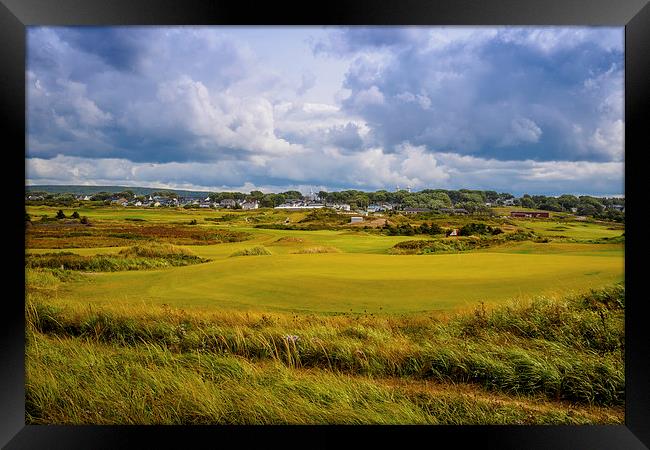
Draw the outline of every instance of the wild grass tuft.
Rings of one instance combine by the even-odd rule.
[[[330,253],[338,253],[341,251],[335,247],[318,246],[314,247],[310,247],[302,248],[292,253],[296,254],[307,254]]]
[[[622,310],[614,309],[600,315],[584,298],[611,298],[599,290],[587,297],[566,298],[556,301],[542,299],[527,305],[515,304],[493,310],[462,314],[445,321],[423,317],[327,316],[247,313],[227,311],[209,314],[157,307],[90,310],[56,307],[44,302],[29,302],[28,326],[33,332],[123,347],[160,346],[174,353],[198,352],[204,354],[240,357],[252,362],[275,362],[291,368],[323,370],[354,376],[390,377],[451,383],[471,383],[489,391],[520,395],[536,395],[590,405],[622,405],[624,398],[623,325]]]
[[[256,247],[244,249],[233,253],[230,255],[231,257],[244,256],[254,256],[267,255],[271,255],[271,252],[263,246],[256,246]]]
[[[125,249],[116,254],[111,254],[87,256],[80,255],[70,252],[60,252],[26,255],[26,268],[58,269],[65,271],[105,272],[152,269],[201,263],[209,260],[197,256],[186,249],[169,244],[148,243],[134,246]]]

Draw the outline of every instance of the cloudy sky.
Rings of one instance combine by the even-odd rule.
[[[590,27],[29,27],[27,37],[27,128],[26,183],[146,186],[188,189],[260,191],[361,189],[366,190],[405,188],[486,189],[515,193],[620,195],[624,193],[624,28]]]

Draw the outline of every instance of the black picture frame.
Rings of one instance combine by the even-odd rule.
[[[643,153],[650,150],[650,140],[644,126],[650,111],[650,6],[647,0],[610,1],[606,0],[457,0],[453,1],[403,0],[379,0],[333,1],[295,5],[245,0],[112,0],[0,0],[0,109],[2,118],[4,158],[8,160],[4,179],[11,187],[4,218],[11,230],[6,283],[13,288],[4,298],[0,329],[3,359],[0,369],[0,445],[8,449],[31,448],[125,448],[143,445],[147,447],[214,447],[273,443],[292,446],[330,447],[347,443],[350,438],[360,438],[363,444],[387,442],[392,438],[413,445],[493,448],[640,449],[650,447],[650,384],[649,380],[650,338],[641,279],[643,269],[633,262],[640,261],[644,251],[642,219]],[[69,426],[25,425],[24,348],[24,265],[14,261],[24,261],[24,226],[22,215],[24,206],[25,88],[26,25],[171,25],[255,25],[598,25],[625,26],[625,125],[626,147],[625,170],[626,219],[625,272],[626,294],[626,388],[625,426],[529,426],[341,427],[254,427]]]

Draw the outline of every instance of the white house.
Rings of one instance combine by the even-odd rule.
[[[352,216],[350,222],[351,223],[360,223],[364,221],[363,217],[356,216]]]
[[[242,203],[241,208],[247,210],[254,209],[258,209],[259,207],[259,205],[258,201],[254,201],[250,202],[246,201],[247,202]]]

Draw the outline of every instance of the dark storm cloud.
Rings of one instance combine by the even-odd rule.
[[[356,27],[331,29],[304,46],[303,60],[288,65],[284,47],[296,38],[279,28],[251,31],[220,27],[29,27],[27,35],[27,157],[29,179],[45,182],[117,182],[186,186],[286,186],[305,185],[375,189],[399,186],[464,188],[477,187],[543,192],[562,187],[576,191],[621,192],[623,149],[623,28]]]
[[[110,67],[122,71],[138,71],[138,65],[144,52],[146,52],[146,46],[150,44],[154,35],[150,29],[144,28],[122,27],[73,27],[58,29],[59,36],[70,45],[84,52],[97,57]]]
[[[409,45],[400,33],[392,40],[386,37],[387,29],[379,28],[375,40],[365,36],[361,46],[353,29],[336,37],[336,47],[349,49],[355,59],[345,79],[345,87],[352,91],[343,104],[345,110],[362,116],[368,123],[375,142],[389,149],[405,141],[429,147],[432,151],[449,151],[499,159],[576,160],[608,161],[622,158],[622,134],[617,135],[618,123],[622,118],[623,56],[621,39],[618,46],[603,49],[602,42],[616,42],[610,34],[622,36],[620,30],[594,29],[584,39],[571,42],[553,41],[545,46],[527,38],[526,34],[495,34],[438,46],[425,46],[420,35]],[[399,50],[392,52],[384,49],[389,42],[399,42]]]

